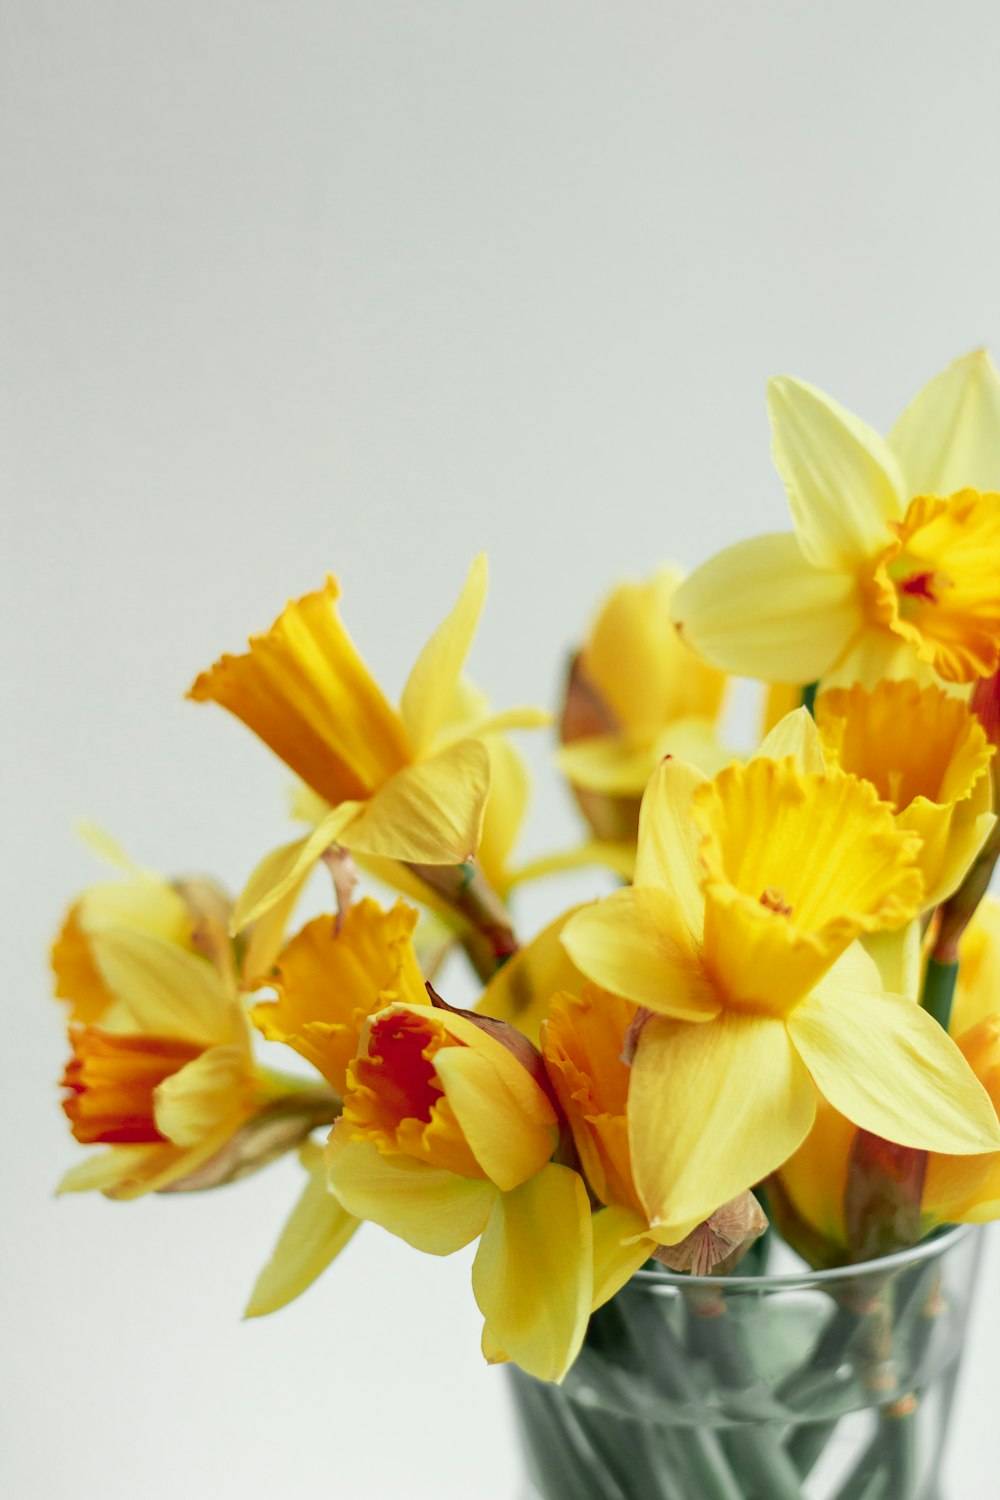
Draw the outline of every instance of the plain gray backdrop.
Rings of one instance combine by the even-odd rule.
[[[284,834],[284,771],[234,720],[181,699],[194,672],[268,623],[287,598],[339,573],[351,630],[392,692],[480,547],[490,552],[494,585],[472,666],[497,703],[554,700],[565,655],[607,585],[670,557],[691,565],[729,540],[788,524],[769,456],[763,382],[776,371],[811,379],[882,428],[949,359],[985,342],[1000,350],[1000,84],[998,11],[990,4],[713,4],[444,0],[2,0],[2,115],[4,499],[5,943],[2,1169],[5,1371],[0,1413],[5,1493],[19,1497],[415,1500],[512,1500],[519,1474],[500,1373],[482,1365],[466,1255],[438,1263],[367,1227],[306,1299],[270,1320],[242,1325],[239,1312],[299,1185],[291,1163],[216,1195],[118,1205],[96,1198],[52,1201],[55,1180],[78,1156],[56,1104],[65,1043],[48,990],[45,947],[65,902],[98,871],[69,828],[85,812],[162,871],[214,870],[233,888]],[[995,1368],[1000,1256],[992,1239],[949,1458],[951,1496],[982,1500],[999,1496]],[[538,806],[525,853],[570,840],[575,824],[537,739]],[[571,892],[549,886],[527,895],[520,913],[528,931]]]

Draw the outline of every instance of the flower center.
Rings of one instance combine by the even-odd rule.
[[[791,917],[794,908],[786,901],[784,892],[778,887],[768,886],[762,892],[759,899],[760,904],[768,910],[784,917]]]

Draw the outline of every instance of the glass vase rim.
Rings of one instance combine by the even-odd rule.
[[[936,1230],[916,1245],[876,1259],[834,1267],[764,1275],[740,1274],[717,1276],[698,1276],[670,1271],[666,1267],[642,1268],[635,1272],[627,1285],[636,1284],[647,1290],[658,1288],[699,1288],[718,1292],[726,1289],[787,1290],[855,1281],[868,1275],[876,1275],[911,1266],[944,1254],[953,1246],[965,1240],[982,1226],[971,1222]]]

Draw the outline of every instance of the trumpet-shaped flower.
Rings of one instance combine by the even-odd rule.
[[[503,727],[538,725],[547,717],[534,710],[514,710],[456,732],[449,725],[456,689],[485,598],[487,571],[484,557],[474,561],[458,603],[422,651],[403,690],[398,711],[389,704],[362,661],[337,612],[338,585],[331,577],[324,588],[289,604],[267,634],[251,639],[247,654],[223,657],[191,686],[191,698],[218,702],[247,724],[331,809],[307,837],[272,853],[257,867],[237,904],[235,923],[241,927],[298,886],[324,850],[336,842],[359,854],[429,865],[461,864],[478,847],[490,776],[489,754],[482,737]]]
[[[793,732],[784,720],[748,766],[731,766],[709,781],[690,766],[669,759],[658,769],[642,801],[635,884],[574,915],[563,937],[574,963],[595,982],[651,1012],[637,1039],[629,1092],[628,1127],[635,1185],[651,1226],[670,1243],[788,1159],[810,1130],[820,1096],[865,1128],[905,1144],[966,1153],[1000,1146],[1000,1129],[992,1105],[955,1047],[930,1017],[909,1001],[881,992],[875,967],[853,941],[862,933],[901,926],[920,906],[923,882],[914,864],[918,839],[896,825],[870,785],[841,772],[803,772],[792,758],[768,758]]]
[[[965,705],[933,685],[921,689],[915,681],[883,681],[871,692],[857,686],[822,693],[815,703],[816,722],[827,761],[873,784],[881,799],[894,809],[897,826],[912,830],[920,836],[918,863],[925,883],[925,906],[937,905],[956,889],[992,828],[990,764],[993,752],[981,724]]]
[[[671,752],[712,771],[729,759],[718,743],[716,729],[726,688],[725,676],[708,665],[693,661],[678,636],[670,616],[671,600],[683,576],[675,568],[663,567],[648,582],[621,584],[603,602],[588,639],[575,658],[564,711],[558,764],[575,789],[634,800],[633,829],[637,818],[639,797],[662,755]]]
[[[77,1141],[111,1148],[70,1170],[61,1184],[62,1191],[98,1189],[113,1197],[133,1197],[152,1190],[164,1191],[200,1176],[202,1182],[229,1180],[296,1144],[329,1111],[330,1096],[263,1072],[255,1066],[241,995],[239,957],[226,933],[229,904],[222,892],[206,881],[165,882],[131,865],[109,839],[101,838],[99,847],[132,873],[129,881],[92,887],[77,900],[53,948],[58,993],[72,1005],[71,1056],[63,1077],[64,1108]],[[273,929],[263,943],[255,932],[242,955],[245,979],[253,953],[266,962],[274,939]]]
[[[1000,656],[1000,433],[1000,378],[988,354],[980,351],[957,361],[922,389],[885,440],[817,389],[789,378],[773,380],[768,388],[774,459],[788,494],[795,533],[759,537],[727,549],[702,566],[678,589],[673,615],[688,644],[704,659],[725,670],[777,681],[825,679],[832,684],[934,674],[948,682],[965,683],[993,672]]]
[[[559,1124],[538,1054],[509,1027],[448,1009],[396,1002],[368,1020],[356,1060],[349,1067],[343,1115],[333,1130],[328,1149],[332,1189],[350,1213],[373,1220],[419,1249],[443,1256],[480,1237],[473,1269],[473,1289],[486,1322],[488,1344],[542,1379],[560,1379],[579,1350],[592,1302],[593,1248],[589,1201],[579,1174],[551,1160],[559,1139]]]

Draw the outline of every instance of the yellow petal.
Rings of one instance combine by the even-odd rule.
[[[626,882],[632,883],[635,864],[635,845],[629,842],[592,839],[574,848],[553,852],[514,868],[510,876],[511,884],[522,884],[553,874],[599,865],[613,872]]]
[[[136,1029],[154,1036],[177,1037],[207,1045],[234,1040],[240,1029],[239,1011],[211,962],[153,934],[119,928],[102,930],[94,939],[94,957],[105,983],[127,1009]]]
[[[244,1314],[248,1318],[269,1314],[288,1304],[308,1289],[349,1241],[360,1221],[348,1213],[329,1189],[323,1149],[312,1141],[300,1147],[299,1156],[308,1174],[308,1181],[283,1228],[272,1255],[257,1278]]]
[[[300,889],[305,879],[324,851],[336,841],[358,811],[359,803],[343,803],[327,814],[308,835],[268,854],[255,868],[235,904],[231,919],[231,932],[238,933]]]
[[[486,742],[490,761],[490,787],[485,806],[481,837],[478,850],[478,860],[488,882],[497,893],[503,895],[510,883],[510,857],[524,823],[530,797],[531,781],[525,761],[509,740],[500,735],[492,734]]]
[[[724,676],[703,663],[693,662],[678,638],[670,617],[670,601],[682,575],[675,568],[663,568],[645,583],[620,585],[607,599],[579,656],[579,667],[623,730],[637,730],[647,738],[672,721],[693,717],[713,722],[718,716],[726,686]]]
[[[675,623],[688,645],[706,660],[728,672],[779,682],[816,680],[834,664],[863,623],[855,578],[849,571],[821,571],[806,560],[793,534],[771,534],[736,544],[717,554],[693,573],[680,587],[673,601]]]
[[[921,923],[918,918],[893,931],[865,934],[860,941],[864,950],[874,962],[878,971],[880,986],[883,990],[917,1000],[921,977]]]
[[[472,642],[486,596],[488,577],[486,554],[479,554],[473,561],[458,601],[422,650],[409,676],[400,700],[401,713],[415,756],[420,759],[430,749],[449,716],[462,670]]]
[[[654,1016],[642,1030],[633,1063],[628,1108],[633,1174],[651,1226],[667,1231],[674,1227],[677,1240],[721,1205],[764,1178],[796,1149],[812,1126],[817,1092],[779,1019],[724,1011],[716,1019],[698,1027]]]
[[[591,1214],[585,1187],[579,1175],[566,1166],[551,1164],[510,1193],[498,1194],[475,1256],[472,1275],[474,1295],[494,1340],[512,1360],[538,1379],[560,1382],[580,1351],[591,1308],[593,1277]]]
[[[814,387],[789,378],[777,378],[768,383],[768,404],[772,427],[772,455],[787,492],[796,532],[804,555],[818,568],[849,569],[887,544],[888,523],[900,515],[903,481],[888,445],[873,430]]]
[[[54,992],[57,998],[71,1002],[68,1020],[88,1024],[97,1023],[115,1002],[114,996],[105,983],[94,959],[90,941],[80,922],[80,903],[76,902],[70,909],[52,946],[50,957],[55,983]]]
[[[696,788],[706,780],[702,772],[681,760],[669,759],[658,767],[647,788],[641,805],[634,880],[637,886],[660,888],[673,902],[692,942],[700,940],[704,924],[704,898],[700,888],[702,869],[700,854],[701,834],[693,818],[693,800]]]
[[[657,1012],[694,1021],[706,1021],[718,1012],[719,1002],[692,947],[689,934],[681,924],[675,904],[667,893],[655,887],[644,886],[618,891],[569,918],[562,939],[573,963],[595,984]]]
[[[925,1188],[921,1206],[926,1222],[987,1222],[1000,1216],[1000,1153],[993,1152],[978,1156],[956,1156],[933,1153],[928,1156]],[[993,1014],[959,1037],[956,1044],[988,1092],[995,1107],[1000,1104],[1000,1014]]]
[[[573,785],[611,795],[641,795],[657,762],[653,742],[646,740],[636,741],[621,735],[598,735],[563,745],[556,753],[556,763],[562,773]]]
[[[154,1116],[157,1129],[169,1140],[179,1147],[194,1146],[229,1120],[235,1129],[250,1097],[249,1058],[245,1048],[232,1045],[211,1047],[166,1079],[156,1088],[154,1096]]]
[[[243,989],[253,989],[269,976],[284,944],[286,931],[292,914],[311,871],[310,867],[303,871],[298,881],[289,887],[281,898],[254,920],[246,934],[240,977]]]
[[[357,1217],[373,1221],[421,1251],[437,1255],[448,1255],[468,1244],[482,1232],[498,1191],[489,1181],[464,1177],[430,1166],[407,1155],[383,1155],[372,1142],[351,1140],[338,1122],[326,1150],[330,1184],[344,1208]]]
[[[466,1141],[482,1170],[503,1192],[513,1189],[542,1168],[552,1155],[556,1142],[556,1129],[537,1122],[524,1113],[511,1095],[490,1059],[469,1047],[442,1048],[434,1057],[435,1071]]]
[[[611,1206],[597,1211],[592,1220],[594,1271],[592,1309],[596,1309],[611,1299],[652,1254],[656,1244],[648,1238],[646,1222],[633,1210],[619,1206]]]
[[[345,1093],[347,1065],[356,1055],[364,1019],[394,1000],[425,1004],[426,992],[411,941],[418,913],[399,901],[387,913],[368,897],[348,907],[339,927],[332,917],[322,916],[307,924],[281,953],[274,983],[278,1000],[258,1003],[251,1012],[253,1022],[267,1039],[288,1045],[319,1070],[339,1095]]]
[[[338,584],[329,577],[325,587],[290,603],[266,635],[252,638],[247,652],[239,656],[225,655],[197,679],[188,693],[194,701],[216,701],[240,719],[309,786],[332,805],[366,797],[411,757],[403,722],[386,701],[343,626],[337,610]]]
[[[489,753],[481,740],[463,740],[421,763],[404,768],[386,782],[341,835],[344,846],[363,855],[382,856],[411,863],[437,865],[461,864],[477,852],[490,779]]]
[[[59,1195],[72,1192],[97,1191],[111,1194],[123,1182],[148,1175],[153,1163],[161,1162],[165,1154],[170,1159],[176,1158],[177,1152],[173,1146],[165,1148],[161,1145],[116,1145],[104,1151],[91,1154],[68,1170],[61,1179],[56,1190]]]
[[[922,493],[947,495],[966,486],[986,491],[1000,489],[1000,377],[989,354],[982,349],[958,359],[921,389],[892,429],[887,442],[901,465],[910,495]]]
[[[518,952],[491,977],[477,1006],[481,1013],[512,1024],[537,1046],[542,1021],[546,1018],[552,997],[561,990],[577,990],[584,981],[584,976],[571,960],[562,942],[562,933],[573,911],[559,916]]]
[[[768,759],[776,761],[791,757],[799,771],[808,774],[823,775],[827,769],[823,748],[814,718],[805,707],[798,707],[779,720],[765,737],[752,759]]]
[[[972,1153],[1000,1148],[1000,1126],[988,1096],[953,1042],[927,1012],[903,997],[854,989],[832,974],[788,1018],[789,1035],[821,1093],[834,1107],[864,1129],[901,1145],[956,1154]]]

